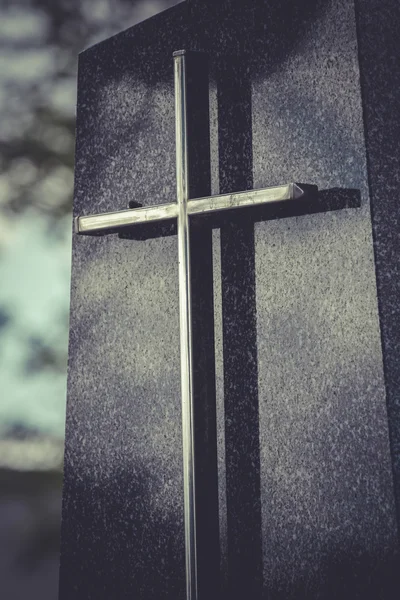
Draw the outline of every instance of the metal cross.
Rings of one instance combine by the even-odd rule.
[[[196,541],[195,473],[193,382],[192,314],[190,260],[190,239],[189,216],[212,213],[228,209],[240,208],[306,198],[308,190],[313,186],[291,183],[280,186],[193,199],[189,198],[189,177],[187,123],[187,81],[185,51],[174,52],[175,113],[176,129],[176,168],[177,202],[155,206],[132,209],[94,215],[76,217],[74,222],[76,234],[88,234],[103,230],[130,227],[134,225],[177,218],[179,261],[179,297],[182,415],[184,498],[185,550],[186,580],[186,600],[198,600]]]

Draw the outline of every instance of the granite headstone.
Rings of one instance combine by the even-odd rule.
[[[171,202],[175,197],[175,156],[173,52],[184,48],[208,56],[209,82],[205,95],[205,71],[192,69],[191,82],[199,85],[199,110],[191,141],[194,160],[193,193],[222,193],[299,181],[317,184],[321,192],[315,203],[278,212],[251,212],[193,226],[194,329],[197,371],[196,390],[200,599],[394,599],[400,597],[398,529],[400,481],[400,225],[397,189],[400,173],[400,68],[396,43],[400,20],[398,0],[252,0],[216,2],[193,0],[182,3],[81,53],[79,60],[74,216],[121,210],[132,200],[146,206]],[[185,600],[185,584],[179,347],[178,252],[174,224],[140,235],[74,236],[60,580],[60,600]]]

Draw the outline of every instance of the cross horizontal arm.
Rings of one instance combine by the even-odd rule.
[[[188,203],[188,215],[211,213],[217,211],[254,206],[271,203],[277,203],[283,201],[300,199],[305,195],[305,191],[300,184],[290,183],[290,184],[274,187],[245,191],[190,200]]]
[[[189,215],[207,214],[219,211],[260,205],[304,198],[310,190],[316,191],[318,187],[304,184],[289,183],[285,185],[254,190],[188,200],[187,211]],[[75,233],[84,234],[104,230],[126,227],[141,223],[146,223],[165,220],[178,217],[178,203],[166,204],[87,216],[75,217]]]
[[[178,205],[174,203],[124,210],[115,212],[105,213],[94,215],[76,217],[74,223],[74,229],[75,233],[84,234],[109,229],[120,228],[130,226],[137,224],[170,219],[178,217]]]

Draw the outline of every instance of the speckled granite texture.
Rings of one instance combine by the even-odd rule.
[[[209,110],[197,92],[199,128],[191,150],[197,166],[191,189],[197,195],[300,181],[317,184],[322,191],[314,203],[300,209],[289,205],[284,211],[247,213],[193,226],[193,249],[198,420],[200,539],[200,600],[334,600],[395,600],[400,596],[395,489],[399,488],[399,296],[398,141],[399,68],[395,60],[395,35],[399,28],[399,9],[393,0],[359,0],[275,0],[214,3],[199,0],[185,2],[84,52],[80,57],[74,215],[123,210],[132,199],[149,206],[175,199],[175,150],[172,52],[183,48],[207,53],[210,66]],[[60,600],[185,600],[180,394],[177,242],[173,227],[140,240],[130,236],[74,237],[60,593]],[[207,169],[209,141],[212,167]]]

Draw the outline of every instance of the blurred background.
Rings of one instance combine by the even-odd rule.
[[[77,57],[80,51],[179,2],[181,0],[0,0],[0,368],[0,600],[58,599],[59,543],[67,365],[71,245]]]

